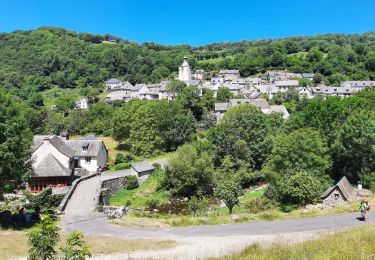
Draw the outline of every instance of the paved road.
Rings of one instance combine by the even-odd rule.
[[[260,235],[283,234],[297,232],[305,232],[321,230],[329,230],[362,225],[365,223],[356,219],[359,215],[358,213],[342,214],[331,216],[326,216],[276,221],[260,222],[254,222],[224,225],[204,226],[177,228],[153,228],[131,227],[125,227],[109,224],[104,215],[95,211],[96,201],[99,195],[102,180],[124,176],[131,174],[130,170],[115,172],[108,172],[102,173],[102,176],[97,176],[86,181],[81,182],[78,186],[67,206],[65,213],[60,224],[63,229],[67,231],[79,230],[88,235],[98,235],[111,236],[121,238],[147,238],[170,239],[200,238],[205,237],[218,237],[237,236]],[[368,223],[375,223],[375,212],[368,212]],[[157,161],[164,166],[168,163],[165,159]]]
[[[348,214],[338,214],[338,215],[296,219],[273,221],[252,222],[244,223],[221,225],[171,228],[153,228],[131,227],[125,227],[109,224],[104,217],[100,217],[86,221],[72,223],[63,227],[67,231],[79,230],[88,235],[111,236],[121,238],[140,238],[149,239],[153,238],[164,239],[181,239],[192,238],[215,237],[240,236],[259,235],[281,234],[297,232],[306,232],[322,230],[331,230],[362,225],[366,223],[355,219],[360,215],[357,213],[352,213]],[[368,223],[375,223],[375,212],[368,212]]]

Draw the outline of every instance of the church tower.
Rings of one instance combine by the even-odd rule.
[[[182,64],[179,68],[178,75],[178,80],[183,81],[187,81],[191,80],[191,69],[189,63],[188,65],[187,57],[184,57],[184,60]]]

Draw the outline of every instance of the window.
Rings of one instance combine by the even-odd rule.
[[[85,157],[85,162],[88,164],[92,163],[91,162],[91,157]]]

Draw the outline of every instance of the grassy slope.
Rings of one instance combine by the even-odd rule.
[[[129,252],[141,250],[159,250],[176,246],[176,242],[168,240],[148,240],[138,239],[124,240],[116,238],[106,237],[98,237],[86,236],[85,239],[90,247],[90,252],[93,254],[105,254]],[[18,231],[0,231],[0,259],[8,259],[16,257],[26,256],[28,249],[26,232]],[[56,246],[56,249],[61,247],[65,241],[68,235],[66,234],[62,234],[60,245]]]
[[[57,98],[64,95],[68,95],[74,97],[76,100],[77,102],[81,97],[80,90],[79,88],[69,89],[63,89],[56,87],[42,92],[41,93],[43,97],[45,106],[48,108],[49,108],[53,105],[54,105]]]
[[[251,246],[244,250],[241,254],[228,256],[221,259],[227,260],[232,259],[246,260],[249,259],[307,259],[335,259],[339,260],[344,259],[375,259],[375,238],[374,234],[375,230],[375,225],[369,225],[352,229],[321,237],[319,239],[305,242],[298,244],[288,245],[280,243],[267,247],[256,245]]]
[[[118,142],[113,139],[112,137],[108,136],[98,136],[99,139],[103,140],[108,150],[109,156],[109,162],[112,163],[115,159],[117,153],[125,154],[129,154],[129,151],[119,149],[118,146]],[[170,153],[167,153],[150,158],[136,158],[137,161],[147,161],[152,162],[158,159],[169,159],[173,154],[173,152],[168,152]],[[77,135],[69,137],[72,139],[76,139],[81,138],[84,136]],[[86,134],[89,135],[91,134]]]
[[[132,190],[123,190],[113,196],[110,201],[110,205],[121,206],[125,205],[128,200],[131,202],[131,207],[147,207],[147,202],[151,199],[159,201],[162,204],[166,203],[170,197],[170,192],[166,191],[158,191],[156,190],[164,175],[164,172],[160,170],[156,170],[139,188]]]

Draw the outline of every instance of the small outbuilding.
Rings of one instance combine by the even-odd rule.
[[[354,199],[358,197],[364,197],[371,196],[372,192],[366,189],[362,189],[362,187],[358,187],[358,189],[354,188],[350,183],[346,177],[345,176],[334,186],[329,188],[323,193],[321,197],[323,200],[323,205],[326,207],[334,207],[343,203],[350,200]]]
[[[146,180],[149,176],[155,169],[155,167],[151,164],[147,162],[141,162],[139,163],[135,163],[131,165],[132,172],[138,177],[140,183],[141,183]]]

